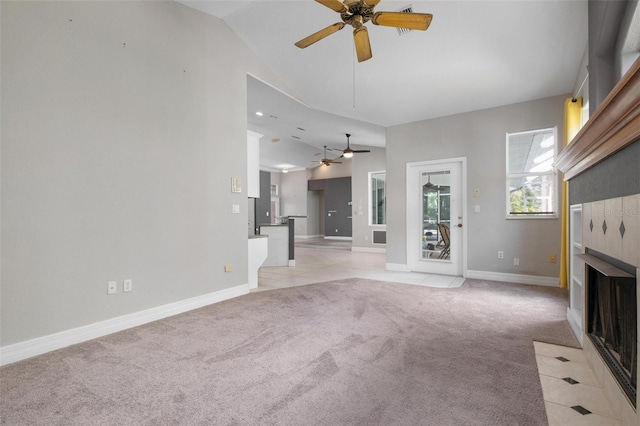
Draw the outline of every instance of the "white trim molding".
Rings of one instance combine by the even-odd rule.
[[[539,276],[507,273],[473,270],[468,270],[464,278],[476,279],[524,284],[545,286],[554,287],[559,287],[559,277],[553,277]]]
[[[386,248],[364,247],[352,247],[351,251],[356,252],[379,253],[386,253]]]
[[[324,239],[329,240],[337,240],[352,241],[352,237],[334,236],[324,236]]]
[[[213,304],[244,295],[249,293],[249,284],[238,286],[164,305],[138,312],[71,329],[45,336],[6,346],[0,348],[0,365],[6,365],[35,356],[114,333]]]
[[[582,328],[582,318],[577,315],[574,309],[567,308],[567,320],[575,336],[579,342],[582,348],[583,344],[583,340],[584,334]]]
[[[385,265],[386,270],[391,271],[406,272],[410,272],[410,267],[406,264],[405,264],[386,263],[386,267]]]

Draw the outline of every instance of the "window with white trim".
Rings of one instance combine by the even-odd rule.
[[[386,174],[385,170],[380,172],[369,172],[369,191],[370,221],[370,225],[386,225]]]
[[[554,166],[557,150],[557,133],[556,128],[545,129],[507,134],[507,218],[557,218],[557,174]]]

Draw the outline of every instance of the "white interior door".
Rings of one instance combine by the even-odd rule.
[[[464,240],[463,213],[465,209],[465,197],[464,176],[466,169],[466,160],[462,158],[413,163],[407,164],[407,265],[411,271],[459,276],[463,275],[463,265],[466,254]]]

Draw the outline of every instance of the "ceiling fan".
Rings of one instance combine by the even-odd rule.
[[[370,20],[375,25],[420,30],[425,31],[430,25],[433,14],[397,12],[374,12],[375,7],[381,0],[346,0],[342,2],[338,0],[314,0],[317,2],[339,13],[342,21],[331,25],[295,43],[297,47],[303,49],[320,40],[342,29],[346,25],[351,25],[354,29],[353,33],[358,62],[366,61],[372,57],[372,53],[367,28],[363,25]]]
[[[431,191],[437,191],[440,189],[439,185],[436,185],[432,183],[431,184],[430,177],[432,175],[428,174],[428,181],[427,183],[423,185],[423,189],[428,192]]]
[[[327,158],[327,153],[326,155],[327,147],[328,146],[324,146],[324,155],[321,161],[313,161],[313,163],[319,163],[329,166],[332,164],[341,164],[341,162],[336,160]]]
[[[349,139],[351,135],[351,134],[346,133],[347,141],[347,147],[343,152],[342,156],[341,157],[349,158],[353,157],[354,153],[365,153],[372,152],[369,150],[355,150],[351,149],[349,143]]]

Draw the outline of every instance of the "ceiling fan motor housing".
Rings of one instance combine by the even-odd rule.
[[[359,28],[365,23],[372,19],[374,12],[374,6],[369,6],[365,4],[359,0],[354,1],[346,1],[345,4],[349,9],[341,13],[341,18],[345,23],[354,27],[355,28]]]

